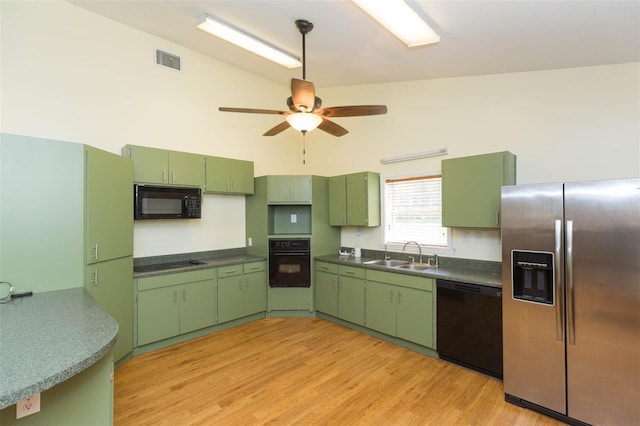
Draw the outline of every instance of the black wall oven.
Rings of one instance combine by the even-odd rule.
[[[306,238],[300,238],[278,239],[273,238],[269,240],[269,287],[310,287],[311,276],[310,271],[310,239]]]

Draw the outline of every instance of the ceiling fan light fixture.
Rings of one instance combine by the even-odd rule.
[[[295,129],[299,131],[305,133],[314,130],[322,122],[322,118],[320,116],[313,113],[298,112],[286,116],[286,121]]]
[[[201,30],[225,40],[236,45],[290,69],[301,67],[302,64],[299,58],[225,21],[207,14],[202,14],[198,19],[198,23],[196,27]]]
[[[409,47],[414,47],[438,42],[440,38],[438,34],[426,23],[422,17],[403,0],[351,0],[381,24],[402,41]]]

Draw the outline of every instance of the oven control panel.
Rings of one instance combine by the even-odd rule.
[[[270,252],[309,252],[310,248],[310,238],[300,238],[278,239],[273,239],[273,238],[269,240],[269,246]]]

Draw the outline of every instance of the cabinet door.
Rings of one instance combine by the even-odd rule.
[[[182,185],[203,187],[205,181],[204,177],[205,173],[204,156],[196,154],[173,151],[168,151],[169,167],[169,183],[175,185]]]
[[[179,320],[178,287],[174,286],[142,291],[137,292],[137,304],[138,308],[137,321],[138,324],[137,329],[138,334],[137,339],[138,346],[175,336],[179,334]]]
[[[216,321],[217,307],[215,284],[216,283],[212,280],[184,284],[178,288],[180,303],[180,333],[184,333],[214,325]]]
[[[348,175],[346,178],[347,208],[347,224],[357,226],[367,226],[367,183],[365,178],[366,174],[362,173]]]
[[[316,310],[332,316],[338,316],[338,275],[322,271],[315,271],[316,306]]]
[[[139,146],[128,146],[124,148],[129,152],[126,152],[134,164],[134,181],[140,183],[165,184],[169,183],[168,176],[168,153],[164,150]]]
[[[250,161],[238,160],[230,160],[230,179],[233,183],[233,192],[243,194],[254,194],[254,163]]]
[[[205,188],[206,192],[210,192],[225,193],[230,192],[230,163],[229,159],[218,157],[206,156],[206,183]]]
[[[133,258],[131,256],[94,264],[87,266],[87,276],[85,288],[104,310],[108,312],[119,324],[118,336],[113,351],[113,360],[117,361],[130,352],[133,347],[133,279],[132,275],[133,265]]]
[[[347,207],[346,180],[345,176],[337,176],[329,178],[329,224],[333,226],[339,226],[346,225],[346,209]]]
[[[302,176],[290,176],[289,186],[290,188],[290,194],[289,201],[293,202],[306,203],[311,203],[311,177],[304,175]]]
[[[397,290],[397,337],[434,349],[433,331],[434,327],[433,318],[433,293],[429,291],[418,290],[404,287]]]
[[[340,276],[338,303],[338,317],[347,321],[361,325],[364,325],[364,281],[363,279],[346,276]]]
[[[221,323],[242,317],[243,315],[243,303],[242,274],[218,279],[218,322]]]
[[[371,281],[368,281],[366,288],[366,325],[367,327],[392,336],[396,336],[396,316],[397,288],[388,284]]]
[[[268,190],[268,200],[270,203],[289,202],[290,197],[289,190],[289,176],[267,176]]]
[[[442,161],[442,216],[443,226],[456,227],[499,228],[500,224],[501,189],[502,185],[515,184],[515,156],[507,151],[489,154],[452,159]]]
[[[266,311],[267,299],[267,280],[266,271],[263,271],[251,273],[244,275],[245,286],[244,293],[244,301],[243,312],[244,316]]]
[[[88,264],[133,255],[133,165],[131,160],[87,146],[85,150],[85,186],[86,260]]]

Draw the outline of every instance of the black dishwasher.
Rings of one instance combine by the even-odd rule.
[[[453,362],[501,379],[503,374],[502,365],[502,288],[463,283],[445,280],[437,280],[437,350],[441,359]]]

